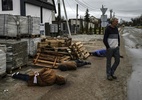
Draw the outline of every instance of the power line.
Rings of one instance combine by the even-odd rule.
[[[74,0],[77,2],[82,6],[92,10],[97,10],[93,8],[88,6],[89,5],[86,5],[85,1],[83,4],[81,1],[77,0]]]
[[[86,8],[84,9],[84,6],[81,6],[77,8],[82,12],[84,12],[84,11]],[[79,3],[74,0],[71,1],[75,3],[75,5]],[[66,0],[67,1],[67,0]],[[81,7],[81,8],[80,7]],[[84,9],[84,10],[83,9]]]
[[[84,10],[86,10],[88,7],[85,7],[86,6],[81,4],[80,2],[78,2],[77,0],[75,0],[75,3],[76,3],[80,5],[80,7],[77,8],[81,11],[84,12]],[[81,8],[83,8],[82,10]],[[82,7],[80,8],[80,7]],[[83,9],[85,9],[83,10]]]
[[[67,3],[73,12],[75,12],[70,5],[67,0],[66,1]]]
[[[93,9],[95,8],[83,0],[82,1],[82,2]]]
[[[85,8],[89,8],[89,7],[85,5],[81,2],[77,0],[75,0],[78,4]]]

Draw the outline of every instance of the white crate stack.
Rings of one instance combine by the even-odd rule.
[[[38,17],[32,17],[28,16],[29,24],[29,33],[32,35],[40,35],[40,18]]]
[[[36,55],[37,51],[37,46],[38,42],[41,42],[41,38],[24,38],[20,40],[23,41],[27,41],[28,45],[28,54],[30,57],[34,57]]]
[[[19,15],[16,16],[19,23],[19,28],[18,26],[19,30],[19,35],[28,34],[29,34],[29,30],[28,32],[29,28],[29,26],[28,22],[29,24],[28,19],[26,16],[17,16]]]
[[[6,46],[4,45],[0,45],[0,75],[2,75],[6,73]]]
[[[6,38],[1,38],[1,36],[7,37],[9,38],[7,39],[12,39],[8,37],[17,37],[20,38],[21,41],[27,41],[28,45],[27,52],[28,50],[28,55],[31,56],[35,56],[37,49],[37,43],[40,42],[41,42],[40,31],[40,18],[38,17],[24,16],[16,15],[4,14],[0,14],[0,37],[1,39],[5,39]]]
[[[28,61],[28,57],[27,46],[27,42],[25,41],[8,40],[0,40],[0,44],[3,45],[7,46],[6,47],[6,70],[9,74],[10,73],[14,70],[12,69],[21,68],[23,66],[27,65]]]
[[[16,16],[5,14],[0,14],[0,36],[7,36],[16,37],[18,33],[17,30],[17,22],[18,24]]]
[[[40,18],[38,17],[24,16],[16,15],[4,14],[0,14],[0,36],[3,36],[16,37],[20,35],[40,35]]]

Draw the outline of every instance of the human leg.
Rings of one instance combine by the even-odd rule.
[[[67,71],[68,69],[66,65],[60,64],[59,66],[58,64],[58,69],[60,69],[62,71]]]
[[[99,56],[96,51],[95,53],[94,51],[93,56],[95,56],[99,57]]]
[[[111,61],[113,53],[113,50],[112,49],[108,49],[107,51],[106,58],[106,71],[107,75],[110,75],[111,73]]]
[[[112,77],[113,76],[115,71],[116,71],[117,68],[120,62],[120,57],[119,48],[116,48],[113,55],[114,57],[114,61],[115,59],[113,66],[112,64],[111,72]]]
[[[111,48],[107,50],[106,57],[106,69],[107,79],[110,80],[112,79],[111,74],[111,61],[113,53],[113,48],[112,50]]]
[[[13,77],[15,79],[23,80],[24,81],[28,81],[29,79],[29,75],[25,74],[17,73],[19,74],[13,74],[12,78]]]
[[[91,62],[81,60],[77,60],[75,61],[77,65],[77,67],[81,67],[85,65],[91,65]]]

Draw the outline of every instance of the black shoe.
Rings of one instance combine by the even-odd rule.
[[[91,62],[86,62],[86,65],[91,65]]]
[[[92,52],[90,52],[88,53],[92,56],[93,55]]]
[[[124,58],[124,57],[120,55],[120,58]]]
[[[113,80],[112,76],[107,76],[107,80],[112,81]]]
[[[114,79],[117,79],[117,77],[112,75],[111,77]]]

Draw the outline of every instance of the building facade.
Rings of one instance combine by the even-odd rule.
[[[55,20],[56,7],[55,6],[54,0],[1,0],[0,3],[1,7],[0,5],[0,14],[9,14],[16,15],[27,16],[40,17],[41,21],[41,23],[53,23],[51,22]]]

